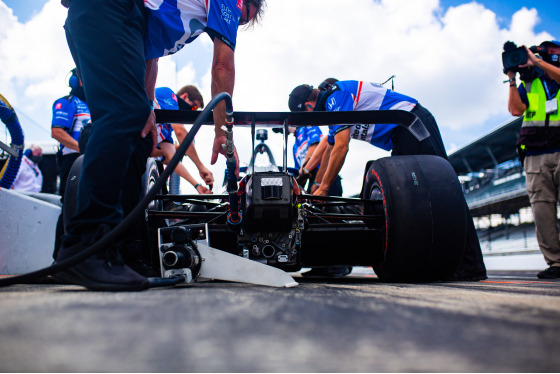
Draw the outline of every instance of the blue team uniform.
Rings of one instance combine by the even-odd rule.
[[[179,109],[177,96],[170,88],[164,87],[160,87],[155,90],[155,100],[154,106],[156,109],[177,110]],[[173,131],[171,124],[167,123],[168,124],[157,124],[158,138],[158,143],[165,141],[173,143],[172,135]]]
[[[293,148],[293,152],[295,168],[300,169],[304,161],[307,154],[308,150],[311,145],[319,143],[323,135],[321,129],[317,127],[311,126],[306,127],[300,127],[296,130],[295,135],[295,142]]]
[[[91,120],[90,112],[87,104],[76,96],[67,96],[59,99],[55,101],[52,108],[53,112],[52,128],[63,128],[74,139],[78,141],[80,132],[83,126]],[[61,145],[62,155],[66,155],[72,153],[78,153],[75,150]]]
[[[416,99],[410,97],[385,88],[378,84],[360,81],[339,81],[335,83],[339,90],[334,91],[328,98],[325,105],[327,111],[349,111],[372,110],[399,110],[412,111],[418,102]],[[399,125],[393,124],[359,124],[355,125],[337,125],[329,126],[329,134],[328,138],[329,144],[334,144],[334,135],[343,130],[349,128],[351,129],[351,138],[369,142],[370,144],[388,151],[393,148],[391,137],[393,129]]]
[[[217,38],[227,44],[230,48],[235,49],[237,31],[243,4],[243,0],[144,0],[144,4],[147,10],[147,33],[145,37],[145,50],[146,60],[160,57],[175,53],[198,37],[202,32],[206,32],[212,39]]]

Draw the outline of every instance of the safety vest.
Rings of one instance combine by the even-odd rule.
[[[526,89],[529,105],[525,112],[522,126],[517,144],[521,148],[527,150],[541,150],[552,149],[560,147],[560,112],[558,109],[555,113],[547,114],[545,104],[547,100],[547,96],[545,88],[540,78],[536,78],[531,82],[522,82]],[[554,97],[560,110],[560,97],[557,92]]]

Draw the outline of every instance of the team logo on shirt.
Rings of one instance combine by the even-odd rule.
[[[241,12],[242,10],[242,8],[244,0],[238,0],[237,3],[237,7]]]
[[[221,6],[221,16],[222,18],[228,25],[235,21],[235,18],[230,8],[229,8],[223,4]]]
[[[174,100],[167,98],[166,97],[163,101],[166,105],[170,107],[174,106],[174,103],[178,102],[177,101],[176,99]]]
[[[57,110],[62,108],[62,104],[61,103],[57,103],[55,107],[56,110],[57,108]]]
[[[328,109],[328,110],[332,111],[336,104],[336,101],[334,97],[330,97],[327,103]]]

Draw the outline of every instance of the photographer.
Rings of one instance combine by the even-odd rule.
[[[538,243],[549,268],[538,273],[538,278],[549,279],[560,278],[560,245],[557,214],[557,205],[560,195],[560,118],[559,109],[560,99],[558,93],[560,82],[560,41],[545,41],[538,47],[525,48],[527,55],[526,62],[511,69],[504,68],[509,78],[509,88],[508,111],[515,116],[524,115],[522,127],[517,144],[520,160],[525,168],[528,192],[533,212]],[[520,72],[522,81],[518,88],[516,82],[516,72]],[[527,74],[527,71],[537,71],[541,69],[539,73]],[[542,58],[538,58],[532,51],[537,51]]]

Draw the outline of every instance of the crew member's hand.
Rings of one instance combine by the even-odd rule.
[[[223,135],[219,135],[217,134],[214,140],[211,161],[211,165],[215,164],[218,158],[218,154],[221,154],[227,157],[227,153],[225,148],[226,142],[226,138],[225,134]],[[236,165],[235,174],[238,178],[240,169],[238,156],[235,146],[233,150]]]
[[[322,196],[328,196],[328,188],[325,188],[321,186],[313,185],[311,192],[313,195]]]
[[[199,194],[212,194],[212,191],[210,190],[206,187],[202,185],[198,185],[196,189]]]
[[[212,189],[214,181],[213,173],[208,169],[205,167],[201,167],[199,170],[200,177],[203,179],[207,186],[208,185],[210,187],[210,191]]]
[[[152,150],[150,156],[154,156],[156,152],[157,148],[157,129],[155,121],[155,114],[153,110],[152,110],[141,133],[141,137],[144,138],[149,134],[151,134],[153,144],[152,145]]]

